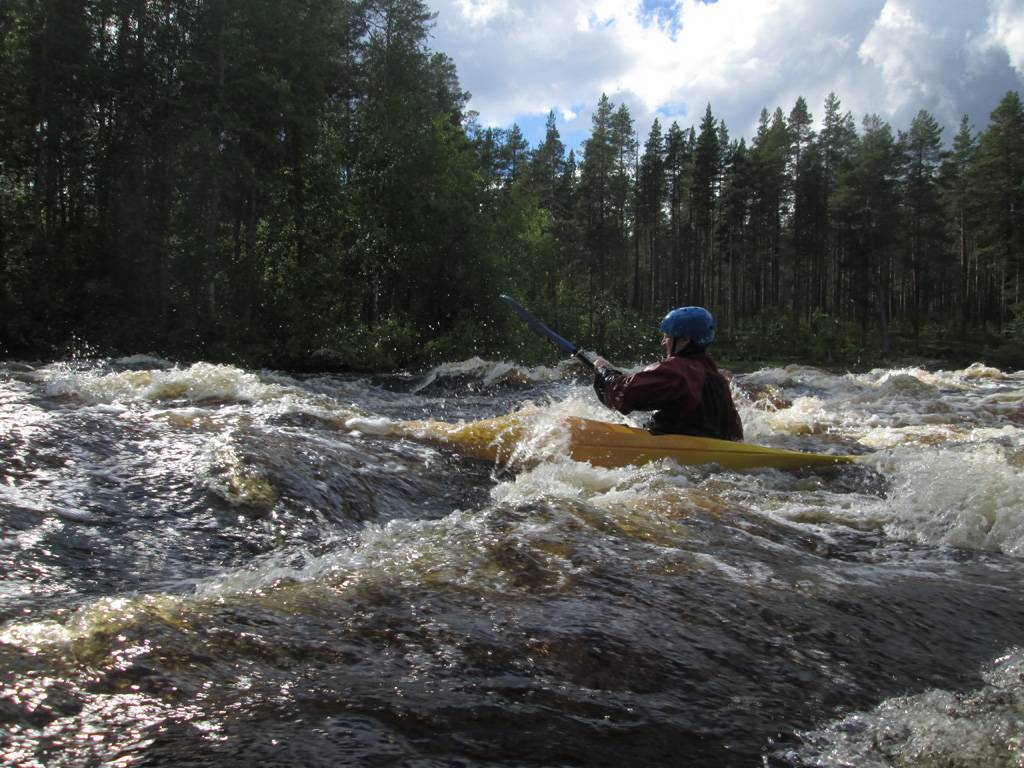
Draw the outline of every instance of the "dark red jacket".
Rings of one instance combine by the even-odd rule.
[[[728,384],[706,352],[698,349],[685,349],[680,353],[631,375],[624,375],[617,371],[607,370],[595,377],[595,389],[604,404],[624,414],[637,410],[655,412],[648,428],[653,432],[694,435],[733,440],[743,440],[742,424],[732,399]]]

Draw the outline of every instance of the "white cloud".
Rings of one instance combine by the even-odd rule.
[[[508,0],[457,0],[457,6],[463,17],[471,27],[483,25],[506,14],[508,10]]]
[[[629,107],[642,138],[656,114],[665,123],[677,118],[684,128],[698,122],[709,102],[715,115],[726,120],[734,136],[752,135],[761,107],[790,109],[798,96],[804,96],[818,118],[825,96],[832,90],[856,116],[873,111],[903,129],[919,109],[928,109],[952,131],[961,114],[968,112],[979,126],[1006,91],[1024,84],[1024,0],[853,0],[835,4],[812,0],[578,0],[432,0],[439,13],[433,46],[453,56],[463,85],[474,95],[471,104],[486,125],[503,125],[554,109],[561,115],[560,127],[585,131],[601,93]]]
[[[926,21],[926,8],[916,9],[906,0],[888,0],[877,20],[859,48],[859,55],[866,64],[877,66],[881,72],[881,83],[885,93],[885,101],[876,111],[894,114],[904,109],[931,102],[933,108],[948,112],[955,107],[955,93],[944,80],[943,73],[950,70],[948,54],[961,49],[962,43],[950,29]]]
[[[1024,3],[1019,0],[993,0],[988,19],[988,33],[992,43],[1005,49],[1012,65],[1019,73],[1024,73]]]

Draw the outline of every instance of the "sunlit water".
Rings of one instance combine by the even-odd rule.
[[[205,364],[182,366],[140,356],[118,361],[0,366],[0,763],[21,766],[161,765],[486,766],[1021,766],[1024,754],[1024,376],[976,365],[961,371],[887,370],[841,375],[810,368],[769,369],[735,377],[734,390],[751,442],[836,453],[871,453],[860,465],[820,472],[729,472],[664,463],[616,471],[563,459],[556,436],[566,415],[608,419],[578,367],[528,368],[474,359],[418,375],[301,377]],[[395,436],[394,425],[410,419],[470,420],[519,410],[546,424],[507,467],[465,459],[448,445]]]

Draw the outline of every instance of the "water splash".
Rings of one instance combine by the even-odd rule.
[[[893,766],[943,766],[947,768],[1017,768],[1024,763],[1024,650],[1013,648],[983,671],[984,686],[968,693],[933,690],[917,695],[887,700],[873,711],[851,715],[821,730],[801,733],[806,746],[785,756],[795,765],[819,768],[889,768]]]
[[[186,368],[148,369],[108,372],[63,370],[58,367],[49,371],[48,393],[53,397],[72,396],[90,404],[142,401],[166,401],[181,400],[193,403],[212,401],[225,402],[251,402],[278,399],[283,396],[288,388],[280,383],[264,383],[260,377],[232,366],[197,363]]]
[[[879,467],[890,479],[892,490],[888,498],[868,508],[867,514],[886,518],[885,531],[892,537],[934,546],[943,545],[975,550],[999,552],[1016,557],[1024,557],[1024,472],[1009,460],[1006,450],[994,445],[968,445],[962,447],[930,448],[924,453],[907,449],[895,451],[879,458]]]
[[[438,385],[448,382],[461,382],[472,381],[477,388],[488,390],[501,386],[525,387],[562,380],[573,365],[571,361],[564,361],[554,368],[541,366],[530,368],[511,363],[486,361],[477,356],[465,361],[440,365],[430,370],[423,379],[412,388],[412,394],[420,394]]]

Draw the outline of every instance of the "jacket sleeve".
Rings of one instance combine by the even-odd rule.
[[[603,402],[610,407],[624,414],[637,410],[646,411],[659,409],[671,403],[683,412],[699,407],[704,376],[702,372],[693,371],[690,367],[682,368],[666,360],[628,376],[621,376],[613,380],[607,385]]]

